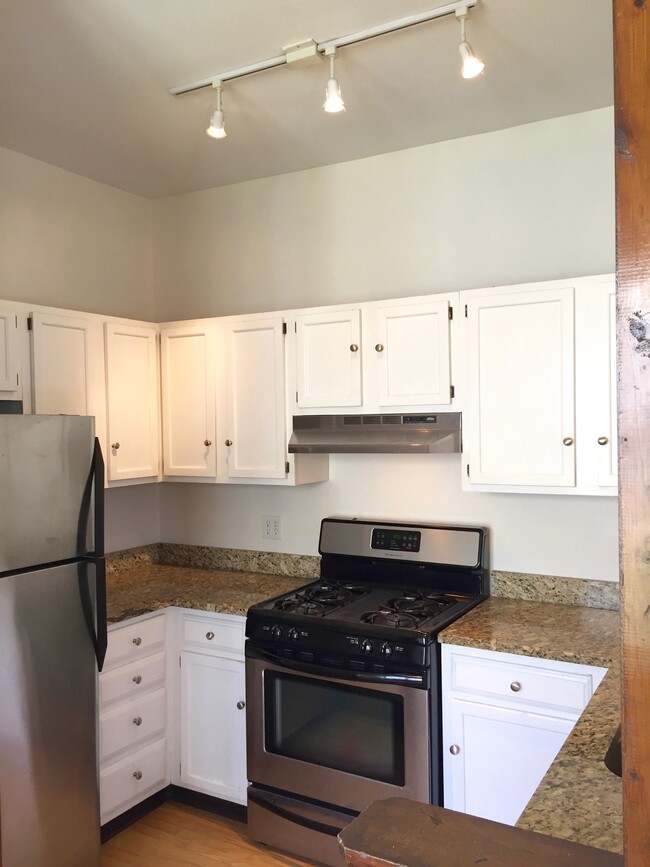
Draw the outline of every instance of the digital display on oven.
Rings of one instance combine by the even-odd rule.
[[[411,552],[419,552],[421,540],[421,532],[413,530],[401,530],[386,528],[373,528],[372,534],[371,545],[372,549]]]

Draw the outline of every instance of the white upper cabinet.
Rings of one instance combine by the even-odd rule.
[[[466,471],[470,482],[538,486],[575,486],[574,321],[574,286],[567,283],[512,287],[483,294],[464,293],[467,306],[468,378],[468,401],[464,434]]]
[[[98,318],[34,312],[32,316],[32,352],[33,400],[35,414],[91,415],[95,417],[95,429],[105,455],[106,412],[104,364],[104,342],[102,324]]]
[[[163,438],[163,476],[217,478],[216,411],[216,382],[215,325],[211,323],[198,323],[176,327],[163,326],[161,330],[161,366]]]
[[[105,327],[107,401],[108,417],[108,481],[157,477],[159,472],[159,448],[157,339],[156,328],[107,323]]]
[[[450,379],[449,300],[441,300],[404,304],[398,303],[374,305],[376,342],[373,346],[367,363],[375,366],[379,407],[442,405],[451,403]]]
[[[20,388],[19,374],[20,368],[19,346],[17,330],[18,326],[18,315],[8,306],[1,305],[0,310],[0,393],[3,399],[18,399]]]
[[[286,479],[287,443],[285,412],[284,338],[283,317],[251,317],[237,320],[222,320],[221,340],[225,357],[223,367],[224,381],[220,390],[224,407],[220,414],[220,475],[230,479]]]
[[[362,401],[361,376],[361,314],[359,309],[344,309],[332,308],[325,311],[297,316],[295,325],[297,341],[296,353],[297,365],[297,406],[303,408],[360,407]]]

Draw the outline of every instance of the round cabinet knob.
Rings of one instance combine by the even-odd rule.
[[[142,682],[142,677],[139,675],[137,675],[132,678],[132,679],[135,684],[138,685]]]
[[[245,702],[243,701],[238,701],[236,705],[237,709],[241,710],[245,708]]]
[[[388,657],[392,656],[393,652],[393,648],[390,644],[386,642],[386,643],[382,644],[381,649],[380,647],[381,652],[384,657]]]
[[[283,631],[281,627],[276,625],[272,629],[272,635],[273,639],[278,640],[282,639],[283,635]]]
[[[572,446],[574,441],[572,437],[565,437],[562,441],[564,446]]]
[[[608,444],[608,438],[605,436],[601,436],[603,437],[599,437],[597,441],[599,445],[603,446]]]
[[[367,655],[371,654],[373,651],[373,646],[370,641],[366,639],[361,644],[360,648],[363,653]]]
[[[297,629],[293,628],[291,628],[288,633],[289,639],[293,642],[294,642],[298,641],[299,637],[299,633]]]
[[[214,632],[210,631],[209,630],[206,634],[206,639],[210,641],[213,640],[214,636]]]
[[[142,642],[142,641],[141,637],[135,637],[134,639],[133,637],[132,643],[136,646],[140,646]]]
[[[133,778],[139,781],[142,777],[142,772],[137,770],[133,772]]]
[[[454,744],[450,746],[449,750],[452,755],[458,755],[460,752],[460,748],[458,745]]]
[[[226,439],[225,441],[225,445],[229,447],[233,445],[233,441],[230,439]]]
[[[111,444],[111,448],[116,451],[119,450],[120,446],[120,443],[118,442],[114,442],[116,443]]]
[[[358,345],[353,343],[353,344],[350,345],[350,351],[353,352],[357,352],[359,347],[358,346]]]
[[[382,352],[384,348],[383,344],[379,343],[375,345],[375,349],[378,353]]]
[[[204,442],[204,446],[207,447],[208,447],[212,445],[212,441],[208,439],[205,439]]]
[[[514,692],[518,692],[522,689],[522,685],[520,682],[516,681],[510,684],[510,689]]]
[[[139,727],[142,723],[142,718],[140,717],[136,717],[132,719],[134,725]]]

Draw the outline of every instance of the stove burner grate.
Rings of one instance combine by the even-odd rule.
[[[361,617],[362,622],[377,625],[398,628],[415,628],[418,624],[418,618],[412,614],[393,611],[385,608],[380,610],[366,613]]]

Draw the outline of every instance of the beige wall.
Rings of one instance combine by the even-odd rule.
[[[151,319],[153,315],[151,202],[0,147],[0,298],[134,318]]]
[[[375,299],[607,272],[614,269],[614,211],[613,110],[604,109],[345,163],[154,201],[154,280],[158,320],[249,312]]]

